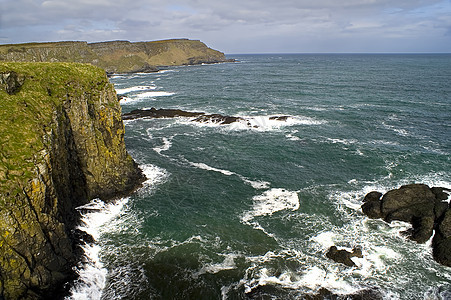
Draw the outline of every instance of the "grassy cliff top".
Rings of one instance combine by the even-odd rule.
[[[81,93],[77,86],[87,86],[89,93],[94,93],[104,87],[108,82],[104,70],[87,64],[69,63],[6,63],[0,62],[0,189],[0,193],[13,193],[27,182],[35,172],[35,161],[45,154],[45,143],[49,143],[48,139],[52,130],[55,109],[61,106],[66,99],[68,94]],[[10,94],[6,90],[5,80],[14,72],[22,84],[16,91]]]
[[[225,55],[221,52],[208,47],[202,42],[198,40],[178,39],[145,42],[112,41],[92,43],[72,41],[60,42],[18,44],[0,45],[0,61],[33,62],[73,62],[90,63],[100,67],[111,73],[138,72],[153,70],[149,66],[167,66],[222,62],[226,61]]]

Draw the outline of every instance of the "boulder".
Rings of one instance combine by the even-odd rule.
[[[382,209],[382,203],[380,199],[382,197],[382,193],[374,191],[369,193],[368,193],[365,197],[363,201],[364,203],[362,206],[362,210],[366,216],[367,215],[369,218],[376,219],[381,218],[383,217],[381,209]]]
[[[363,257],[362,252],[360,247],[358,247],[354,248],[352,252],[345,250],[344,249],[340,250],[335,246],[331,246],[325,256],[339,263],[345,264],[347,266],[352,267],[356,266],[354,262],[350,259],[353,257],[357,257],[361,258]]]
[[[381,218],[388,222],[396,220],[410,223],[413,227],[409,230],[404,232],[411,239],[419,243],[424,243],[431,238],[435,230],[437,232],[433,240],[433,250],[434,258],[439,262],[445,265],[451,266],[451,215],[448,202],[442,201],[448,198],[449,189],[438,187],[431,188],[424,184],[410,184],[387,192],[380,198],[382,194],[374,191],[367,194],[363,200],[362,208],[362,212],[370,218]]]

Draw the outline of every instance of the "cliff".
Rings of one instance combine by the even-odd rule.
[[[121,117],[121,111],[115,91],[102,69],[86,64],[60,63],[0,63],[0,299],[46,299],[74,275],[72,268],[77,261],[77,233],[74,229],[79,216],[74,207],[85,204],[92,198],[108,199],[130,192],[140,184],[143,176],[136,164],[126,151],[124,141],[124,128]]]
[[[134,43],[126,41],[116,41],[95,43],[79,42],[31,43],[25,44],[0,45],[0,61],[33,62],[72,62],[89,63],[104,69],[109,73],[146,72],[157,71],[159,66],[165,66],[188,65],[206,63],[214,63],[227,61],[223,53],[210,48],[200,41],[196,40],[178,39],[168,40],[148,42],[138,42]]]

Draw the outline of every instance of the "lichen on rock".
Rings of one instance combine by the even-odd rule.
[[[143,175],[125,148],[121,110],[113,86],[109,82],[103,69],[83,64],[54,63],[0,63],[1,80],[0,88],[0,299],[42,299],[58,293],[63,284],[74,276],[73,266],[77,263],[77,244],[74,229],[79,217],[75,207],[85,204],[91,199],[96,197],[106,200],[130,192],[142,182]],[[13,76],[21,87],[10,93],[4,79]]]

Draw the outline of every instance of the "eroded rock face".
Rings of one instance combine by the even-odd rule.
[[[10,72],[5,72],[0,74],[0,86],[3,86],[6,92],[10,95],[12,95],[18,92],[23,84],[25,80],[25,76],[17,74],[16,72],[12,71]]]
[[[396,220],[411,223],[413,228],[406,233],[411,239],[420,243],[424,243],[432,237],[435,228],[436,234],[433,240],[433,251],[435,259],[444,265],[451,266],[451,215],[449,204],[445,201],[450,191],[444,188],[438,187],[431,188],[424,184],[410,184],[388,192],[384,195],[378,192],[371,192],[365,196],[362,207],[362,211],[370,218],[381,218],[388,222]]]
[[[2,108],[0,112],[0,137],[5,143],[1,145],[0,158],[0,299],[52,299],[62,286],[75,275],[72,268],[78,260],[77,233],[74,229],[79,218],[75,207],[85,204],[95,196],[105,200],[130,192],[142,182],[143,175],[125,149],[124,138],[124,129],[121,118],[121,111],[113,86],[109,83],[103,70],[88,65],[74,64],[28,64],[0,63],[0,74],[14,74],[25,79],[20,89],[12,94],[0,89]]]

